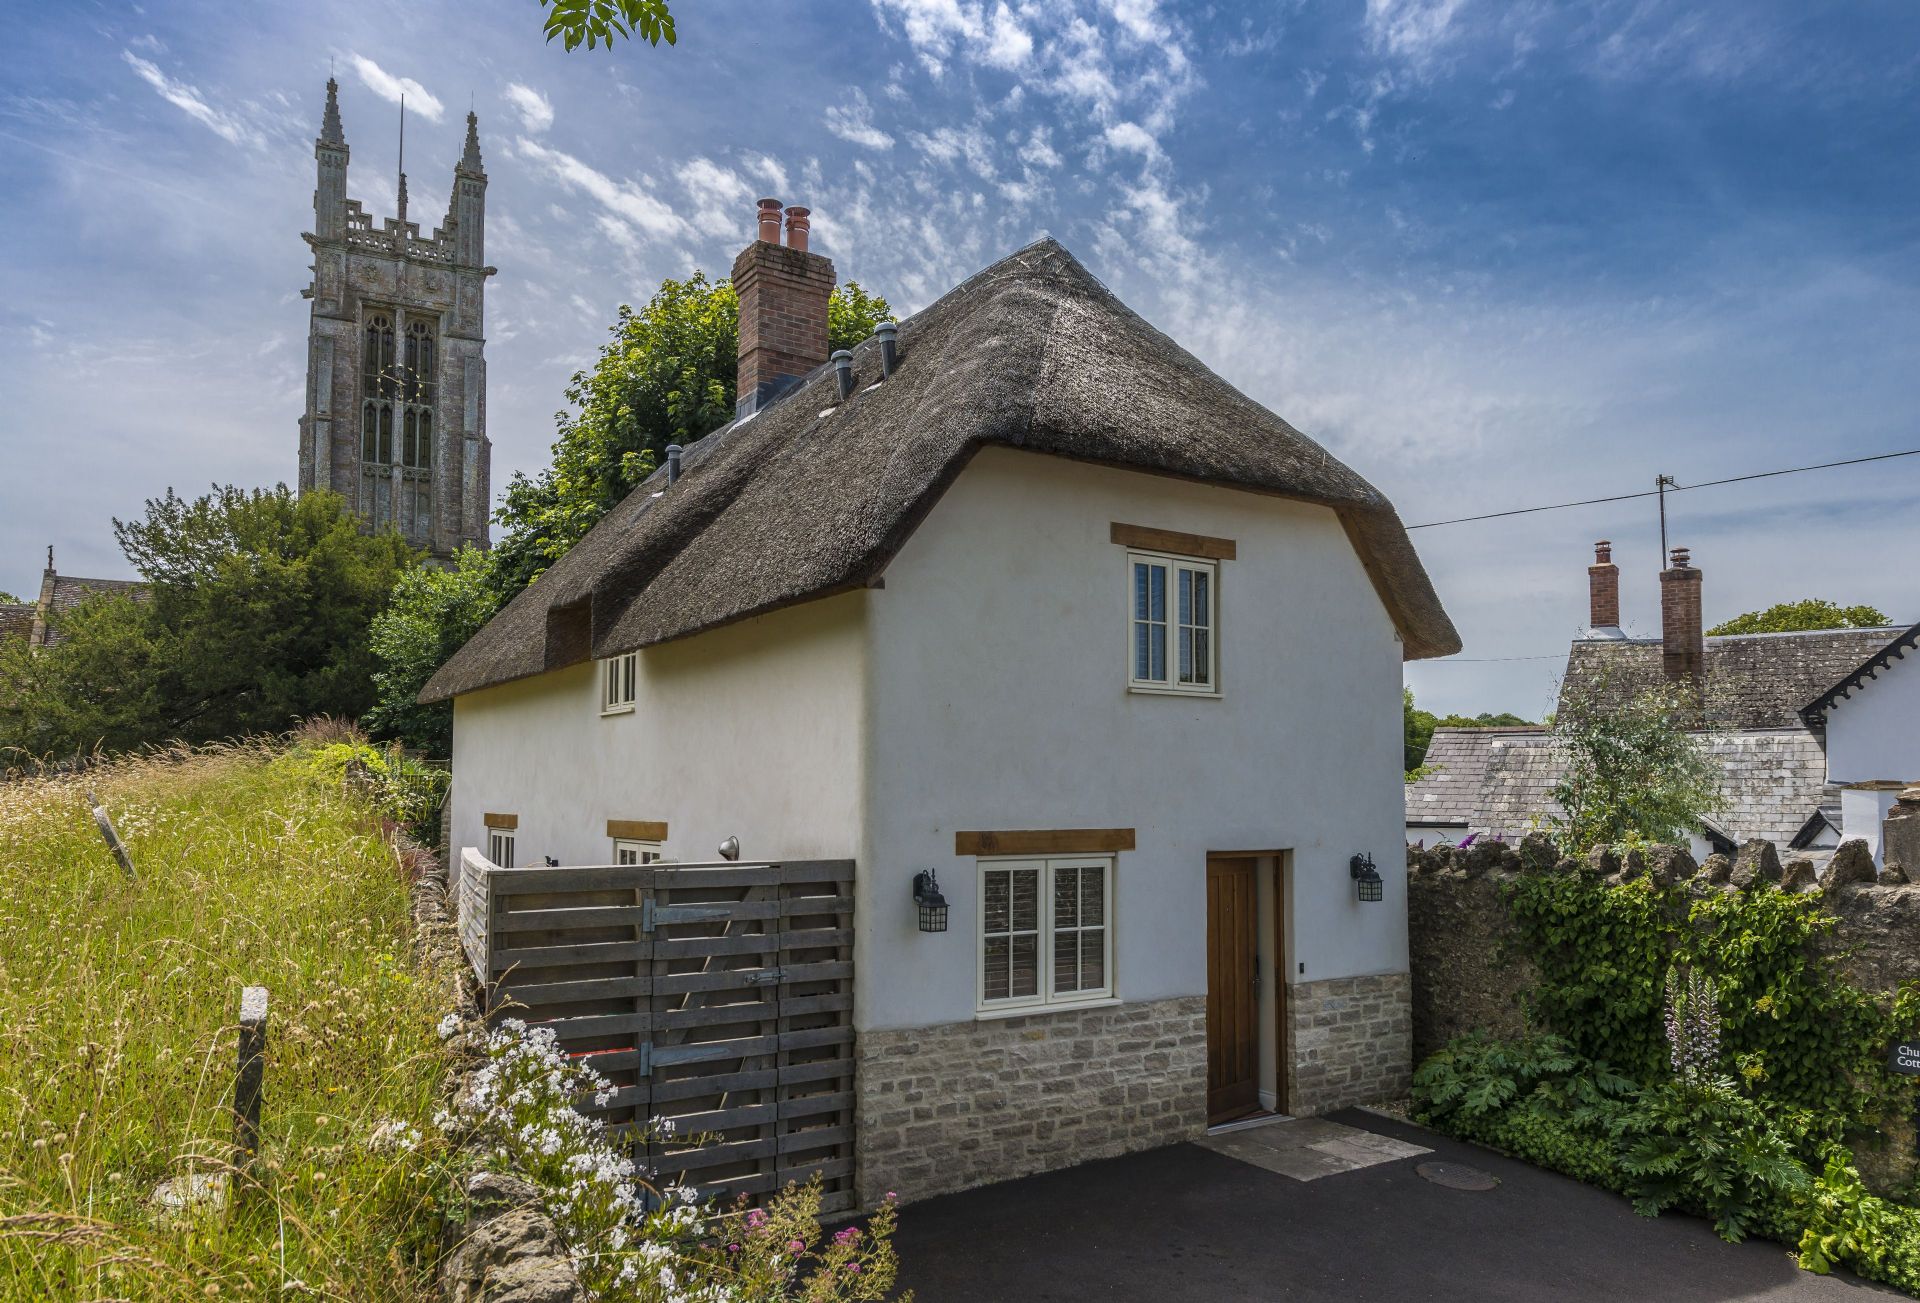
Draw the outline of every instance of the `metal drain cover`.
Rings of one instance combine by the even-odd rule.
[[[1417,1175],[1428,1181],[1446,1188],[1467,1191],[1485,1191],[1495,1189],[1499,1184],[1499,1180],[1489,1173],[1468,1165],[1457,1163],[1431,1161],[1418,1164],[1415,1169]]]

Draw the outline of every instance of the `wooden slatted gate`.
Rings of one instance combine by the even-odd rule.
[[[828,1212],[853,1207],[852,861],[630,865],[502,869],[469,848],[463,853],[456,893],[463,946],[488,993],[490,1018],[514,1017],[553,1028],[564,1051],[584,1059],[616,1085],[606,1106],[582,1105],[629,1134],[656,1118],[672,1122],[673,1134],[633,1156],[665,1181],[692,1185],[704,1195],[758,1196],[820,1173]]]

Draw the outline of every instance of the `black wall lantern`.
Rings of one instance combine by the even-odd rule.
[[[913,880],[913,897],[918,909],[918,926],[920,931],[930,933],[941,933],[947,931],[948,904],[938,887],[935,873],[931,870],[925,870],[916,874]]]
[[[1370,854],[1355,854],[1350,861],[1350,875],[1355,880],[1357,899],[1362,902],[1380,902],[1383,898],[1383,880],[1374,864]]]

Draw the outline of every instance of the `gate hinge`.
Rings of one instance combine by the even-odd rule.
[[[651,933],[656,929],[655,900],[650,894],[643,900],[642,905],[643,914],[641,924],[641,930],[646,933]]]
[[[635,1072],[638,1078],[648,1078],[651,1074],[651,1064],[653,1045],[651,1041],[644,1041],[637,1044],[638,1062]]]
[[[760,971],[748,976],[746,980],[748,985],[777,984],[783,980],[783,969],[776,967],[772,967]]]

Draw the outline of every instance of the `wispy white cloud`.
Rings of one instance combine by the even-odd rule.
[[[236,114],[213,106],[195,86],[171,78],[155,64],[124,49],[121,55],[129,67],[164,99],[234,145],[260,146],[263,142],[261,133],[248,121]]]
[[[503,92],[509,104],[520,117],[525,130],[533,134],[544,133],[554,124],[555,112],[549,99],[538,90],[518,82],[509,82]]]
[[[750,232],[753,228],[752,201],[755,196],[752,187],[739,174],[704,157],[695,157],[680,167],[676,175],[692,200],[694,209],[688,220],[703,234],[719,237]]]
[[[1457,35],[1454,20],[1466,0],[1367,0],[1365,28],[1371,48],[1404,61],[1417,68],[1426,66]]]
[[[595,201],[603,210],[596,218],[601,230],[626,248],[637,247],[642,237],[656,239],[680,239],[690,232],[687,222],[642,184],[629,180],[616,180],[567,152],[547,148],[524,136],[515,141],[516,157],[544,168],[555,180]]]
[[[846,103],[827,108],[824,119],[827,129],[833,134],[854,144],[873,150],[888,150],[894,145],[894,137],[877,127],[874,122],[872,109],[864,93],[856,87],[852,89]]]
[[[787,190],[789,184],[787,171],[778,161],[764,154],[748,153],[742,159],[742,164],[749,174],[762,180],[772,195],[776,197]]]
[[[417,80],[392,74],[371,59],[357,53],[350,53],[346,58],[367,89],[389,102],[398,104],[404,95],[408,108],[436,123],[444,120],[444,105]]]

